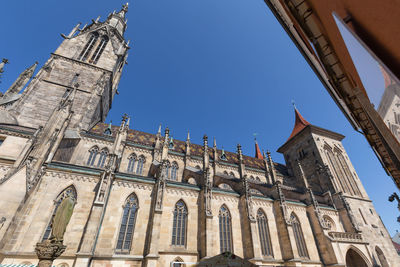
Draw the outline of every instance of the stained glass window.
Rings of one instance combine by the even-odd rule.
[[[178,166],[176,162],[173,162],[172,166],[171,167],[170,179],[176,181],[177,179],[177,172]]]
[[[179,246],[185,246],[186,242],[186,238],[187,218],[187,209],[185,203],[181,200],[176,203],[175,208],[173,214],[173,219],[172,240],[172,245]]]
[[[138,207],[138,203],[137,198],[133,193],[127,199],[123,207],[123,214],[119,233],[116,248],[116,252],[121,253],[127,253],[130,251],[131,247],[135,224]]]
[[[135,154],[133,154],[129,156],[128,161],[129,161],[128,163],[127,172],[132,173],[134,172],[135,162],[136,164],[137,159]]]
[[[89,151],[89,157],[87,163],[88,166],[93,166],[97,156],[99,152],[98,146],[97,148],[96,146],[92,148]]]
[[[261,246],[262,255],[267,256],[272,256],[273,254],[271,243],[269,230],[268,225],[267,218],[262,210],[257,211],[257,219],[259,234]]]
[[[222,206],[220,209],[219,214],[219,222],[220,242],[220,251],[221,253],[226,252],[233,252],[232,237],[231,217],[229,211],[226,206]]]
[[[146,159],[142,156],[140,156],[138,160],[136,172],[137,174],[142,175],[143,167],[145,160]]]
[[[292,226],[297,247],[299,256],[305,258],[309,258],[308,253],[301,226],[299,221],[297,217],[294,213],[292,213],[291,218]]]
[[[100,151],[100,156],[98,162],[97,167],[103,168],[108,154],[108,150],[106,149],[102,149],[101,153]]]

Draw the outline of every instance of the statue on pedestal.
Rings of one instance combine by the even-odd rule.
[[[65,251],[66,247],[63,243],[63,239],[66,228],[69,222],[72,215],[75,204],[75,200],[72,195],[68,195],[68,196],[64,198],[58,207],[56,212],[52,220],[52,229],[51,234],[49,239],[42,242],[36,244],[35,250],[38,257],[39,261],[38,267],[50,267],[55,259],[57,258]]]

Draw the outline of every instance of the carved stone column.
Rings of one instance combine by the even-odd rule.
[[[62,241],[55,242],[50,240],[46,240],[44,241],[36,244],[35,251],[39,260],[38,267],[51,267],[54,260],[60,256],[65,250],[66,246],[62,244]]]

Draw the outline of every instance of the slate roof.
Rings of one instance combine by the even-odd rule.
[[[152,147],[154,147],[156,139],[156,135],[136,130],[130,129],[128,131],[127,141],[137,144]],[[243,160],[246,167],[258,169],[265,170],[264,162],[263,159],[259,159],[254,157],[243,155]],[[88,133],[100,136],[108,136],[104,132],[110,125],[103,123],[97,123]],[[190,144],[190,151],[192,156],[203,157],[203,146],[196,144]],[[173,139],[174,146],[171,150],[175,152],[181,153],[185,153],[185,143],[184,141]],[[233,164],[239,164],[239,162],[237,153],[226,151],[225,150],[225,154],[227,159],[226,161],[219,161]],[[286,166],[278,163],[274,163],[275,168],[279,175],[283,176],[287,176],[287,171]],[[115,137],[118,130],[119,126],[111,125],[111,137]],[[212,147],[209,147],[209,155],[210,159],[214,160],[213,149]],[[218,150],[218,154],[221,155],[221,150]],[[164,136],[160,138],[164,141]]]

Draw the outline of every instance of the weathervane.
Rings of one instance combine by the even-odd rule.
[[[296,106],[295,102],[292,98],[291,102],[294,108],[297,109]]]

